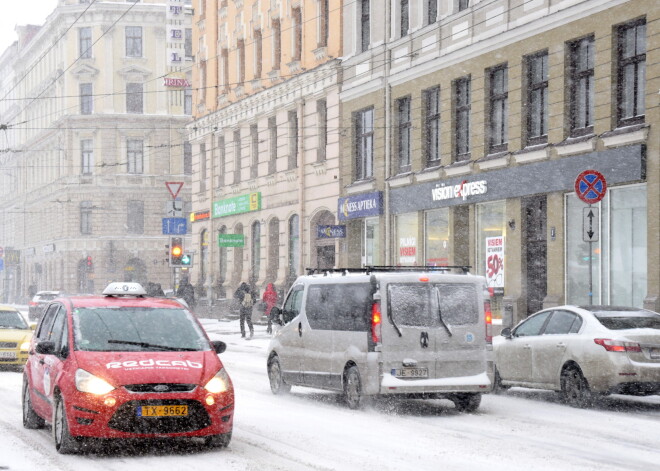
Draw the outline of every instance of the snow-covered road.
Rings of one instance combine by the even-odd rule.
[[[348,410],[336,394],[294,387],[289,396],[271,395],[266,373],[265,358],[268,339],[264,326],[255,326],[255,338],[247,341],[240,338],[237,321],[223,322],[205,319],[204,323],[211,337],[225,341],[229,347],[221,357],[235,384],[236,402],[233,440],[227,449],[209,450],[198,443],[165,441],[129,446],[125,443],[77,456],[62,456],[56,452],[48,430],[24,430],[21,421],[20,396],[21,373],[0,371],[0,469],[19,470],[160,470],[360,470],[519,470],[649,470],[659,468],[660,397],[639,398],[611,397],[593,409],[579,410],[560,404],[553,393],[515,389],[503,395],[486,395],[477,414],[460,414],[455,411],[451,402],[437,400],[375,401],[359,411]]]

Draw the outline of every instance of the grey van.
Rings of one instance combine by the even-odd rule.
[[[484,277],[467,274],[468,267],[367,267],[358,269],[308,270],[308,274],[297,279],[290,289],[281,308],[274,307],[271,314],[278,328],[268,347],[267,366],[271,389],[274,394],[288,392],[292,385],[331,390],[343,393],[347,406],[358,409],[364,396],[402,396],[418,398],[445,398],[451,400],[459,411],[474,411],[480,406],[481,394],[492,390],[493,370],[490,301]],[[459,268],[463,274],[449,273],[450,268]]]

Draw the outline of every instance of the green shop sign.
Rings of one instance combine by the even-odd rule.
[[[212,211],[212,217],[215,218],[238,214],[244,213],[252,211],[256,211],[261,209],[261,193],[258,192],[248,194],[213,202]]]
[[[245,244],[244,235],[240,234],[218,234],[218,247],[244,247]]]

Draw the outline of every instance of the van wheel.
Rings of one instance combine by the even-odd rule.
[[[52,433],[55,443],[55,447],[58,452],[62,454],[69,454],[78,452],[80,448],[80,442],[70,434],[64,404],[62,397],[58,395],[55,398],[53,410]]]
[[[577,366],[570,366],[563,371],[561,377],[561,384],[562,396],[565,402],[575,407],[583,408],[590,407],[593,403],[594,398],[587,382],[580,370]]]
[[[26,377],[23,377],[22,411],[23,413],[23,426],[27,429],[39,429],[44,427],[45,423],[44,419],[37,415],[32,406],[31,401],[28,381]]]
[[[361,382],[359,372],[357,366],[351,366],[345,371],[344,378],[344,398],[349,408],[354,410],[359,408],[361,403]]]
[[[460,412],[468,412],[468,413],[476,411],[480,405],[481,399],[481,393],[463,393],[459,394],[451,395],[450,399],[454,402],[456,410]]]
[[[281,368],[279,360],[277,356],[273,356],[269,361],[267,366],[270,385],[272,393],[276,395],[289,393],[291,389],[291,385],[285,383],[283,379],[282,374]]]

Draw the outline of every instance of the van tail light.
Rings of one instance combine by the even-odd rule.
[[[641,348],[640,343],[619,341],[610,339],[597,338],[593,340],[597,344],[602,346],[606,351],[611,352],[641,352]]]
[[[381,314],[380,303],[376,302],[372,303],[371,322],[371,329],[372,341],[376,344],[381,343],[381,328],[382,318]]]
[[[486,343],[492,344],[492,318],[491,305],[490,300],[485,300],[484,303],[485,325],[485,329],[486,333],[485,337]]]

